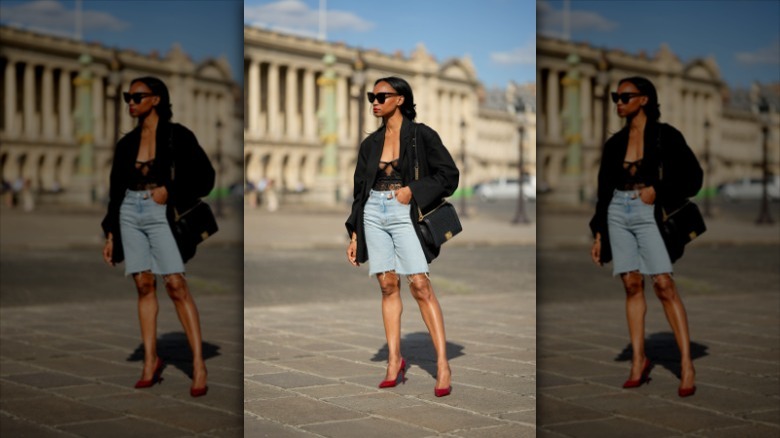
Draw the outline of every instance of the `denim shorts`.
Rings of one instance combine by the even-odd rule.
[[[615,190],[610,204],[608,208],[608,229],[613,259],[613,275],[617,276],[623,273],[634,271],[647,275],[652,275],[666,273],[672,273],[672,265],[654,216],[654,206],[646,204],[639,198],[637,190],[624,191]]]
[[[155,274],[164,275],[184,272],[184,264],[171,230],[166,215],[166,206],[154,201],[149,190],[137,191],[127,190],[120,210],[120,222],[121,238],[125,256],[125,275],[146,271],[150,271]]]
[[[421,245],[411,220],[410,213],[411,205],[404,205],[396,200],[393,191],[377,191],[371,190],[369,197],[364,207],[364,218],[363,222],[369,261],[369,276],[384,272],[393,271],[400,275],[408,275],[422,273],[428,273],[428,265]]]

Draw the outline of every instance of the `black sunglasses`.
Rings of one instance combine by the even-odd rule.
[[[144,98],[149,96],[153,96],[153,94],[151,93],[142,93],[140,92],[136,93],[132,93],[124,92],[123,94],[123,98],[126,103],[128,103],[132,100],[135,104],[139,104]]]
[[[367,94],[369,103],[373,103],[375,99],[376,100],[377,100],[379,104],[384,104],[388,96],[399,96],[399,94],[397,93],[390,93],[384,92],[376,93],[368,92]]]
[[[613,102],[613,103],[617,103],[619,99],[623,104],[627,104],[632,98],[638,96],[642,96],[642,94],[640,93],[620,93],[612,92],[611,94],[611,98]]]

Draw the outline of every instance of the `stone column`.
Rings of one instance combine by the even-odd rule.
[[[268,71],[268,133],[271,138],[278,138],[281,132],[280,127],[280,113],[279,106],[280,101],[279,88],[279,70],[280,68],[278,64],[270,63],[269,62]]]
[[[104,85],[103,78],[97,74],[93,77],[92,84],[92,89],[93,105],[92,103],[94,121],[93,130],[94,139],[93,144],[103,144],[105,139],[105,122],[104,111],[106,100],[105,102]]]
[[[71,91],[72,84],[71,83],[70,72],[66,69],[63,68],[60,75],[59,96],[59,132],[58,132],[60,140],[68,142],[73,141],[73,137],[72,130],[73,126],[72,122]]]
[[[23,110],[24,132],[25,137],[30,138],[37,137],[37,128],[35,108],[35,76],[34,67],[31,62],[27,61],[25,65],[23,80]]]
[[[336,97],[337,119],[337,130],[338,136],[337,136],[339,144],[343,144],[347,142],[349,136],[348,133],[348,122],[346,118],[349,95],[346,78],[342,76],[338,76],[336,84]]]
[[[42,106],[41,111],[43,136],[47,139],[53,139],[55,134],[55,124],[53,112],[53,74],[51,66],[45,65],[43,70],[42,83]]]
[[[547,120],[547,138],[551,141],[560,141],[560,127],[561,111],[559,105],[559,87],[560,79],[557,71],[550,69],[548,73],[547,86],[547,97],[546,102],[547,112],[546,116]]]
[[[316,129],[315,86],[314,71],[307,67],[304,72],[303,95],[303,107],[304,137],[308,140],[316,140]]]
[[[296,139],[300,137],[300,131],[298,119],[297,72],[297,68],[290,64],[287,69],[286,80],[286,90],[285,94],[286,100],[285,106],[286,126],[286,137],[289,139]]]
[[[260,67],[258,61],[250,58],[250,63],[248,71],[248,91],[247,95],[248,103],[248,129],[251,135],[259,135],[260,101]]]
[[[14,137],[18,134],[16,127],[16,106],[17,102],[16,91],[16,62],[9,58],[5,68],[5,81],[4,85],[5,99],[5,111],[4,130],[7,135]]]
[[[592,81],[590,76],[583,75],[580,80],[580,111],[582,119],[582,144],[590,146],[590,145],[594,144],[594,133],[592,117],[593,111],[593,92]]]

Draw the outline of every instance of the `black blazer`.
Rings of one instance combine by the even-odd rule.
[[[426,125],[413,122],[404,117],[401,129],[399,159],[403,184],[411,189],[412,196],[410,215],[419,240],[423,242],[418,221],[418,205],[424,211],[435,206],[442,198],[450,196],[458,186],[459,172],[450,154],[435,131]],[[368,259],[363,223],[363,209],[375,180],[384,143],[385,129],[384,125],[367,137],[361,144],[354,176],[354,198],[350,215],[345,224],[349,235],[353,232],[357,232],[357,250],[356,261],[364,264]],[[411,144],[417,129],[417,150],[419,165],[419,180],[414,180],[414,155]],[[421,244],[428,263],[438,256],[438,251],[433,252]]]
[[[668,124],[648,121],[644,134],[643,160],[640,172],[648,186],[653,186],[656,192],[655,209],[656,222],[661,227],[663,220],[663,208],[669,211],[681,206],[687,199],[696,195],[702,186],[703,172],[694,154],[679,131]],[[607,210],[621,177],[622,167],[628,145],[629,126],[626,126],[607,140],[604,146],[599,170],[596,211],[589,224],[594,238],[597,232],[601,234],[601,263],[607,263],[612,260],[607,223]],[[667,242],[667,250],[673,263],[682,256],[683,247],[671,247]],[[661,165],[663,169],[663,177],[659,180]]]
[[[160,172],[161,184],[168,190],[167,216],[170,226],[174,223],[174,207],[179,211],[184,211],[196,203],[198,199],[209,194],[215,183],[215,172],[206,154],[191,131],[182,125],[160,121],[158,125],[156,135],[155,165],[164,170]],[[120,263],[124,258],[119,221],[119,212],[133,172],[139,149],[141,128],[137,127],[120,139],[116,146],[110,177],[109,200],[107,212],[101,224],[105,234],[113,233],[113,263]],[[181,255],[185,262],[195,254],[195,248],[180,248]],[[175,175],[171,182],[171,165],[175,161]]]

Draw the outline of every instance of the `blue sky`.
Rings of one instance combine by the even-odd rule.
[[[109,1],[83,0],[83,36],[86,41],[99,42],[107,46],[133,49],[141,53],[148,53],[154,50],[164,55],[170,50],[174,42],[178,42],[186,53],[196,62],[212,57],[217,58],[224,55],[228,60],[234,78],[241,83],[243,71],[243,2],[239,0],[204,1],[159,0]],[[3,0],[0,4],[0,23],[12,24],[32,30],[73,37],[75,33],[75,0],[31,0],[25,1]]]
[[[470,56],[480,79],[486,86],[506,86],[510,80],[521,83],[535,80],[535,53],[536,21],[535,2],[531,0],[398,0],[383,2],[351,0],[327,0],[328,24],[327,41],[342,41],[351,47],[374,48],[387,53],[402,52],[408,56],[421,41],[439,62],[452,57]],[[246,0],[244,22],[256,26],[317,37],[319,0]]]
[[[696,58],[713,56],[718,64],[722,78],[732,87],[745,87],[755,80],[764,83],[780,81],[780,0],[665,1],[657,0],[627,1],[595,1],[579,0],[570,2],[571,26],[571,40],[585,41],[599,47],[619,48],[633,54],[643,50],[653,56],[664,41],[683,62]],[[540,33],[561,37],[563,0],[545,0],[538,3]]]

